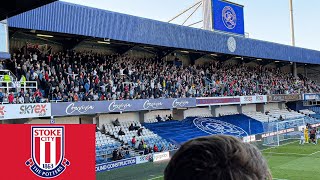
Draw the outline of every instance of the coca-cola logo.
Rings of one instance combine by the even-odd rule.
[[[184,107],[189,104],[189,101],[185,100],[178,101],[180,100],[176,99],[175,99],[172,104],[173,109],[174,108],[179,107]]]
[[[77,112],[81,114],[84,114],[90,110],[92,110],[96,107],[89,105],[83,105],[77,106],[73,103],[69,104],[71,105],[68,105],[65,111],[67,115],[68,114],[69,115],[75,113],[73,112]]]
[[[150,100],[146,100],[143,105],[143,108],[146,109],[157,109],[158,107],[163,105],[163,103],[161,102],[150,102]]]
[[[20,110],[19,114],[23,114],[21,115],[28,114],[37,114],[39,116],[45,116],[47,113],[47,108],[46,110],[47,105],[45,104],[38,104],[34,105],[22,105],[20,106]]]
[[[130,108],[133,106],[129,103],[123,103],[117,104],[115,101],[111,103],[108,108],[111,112],[119,110],[117,111],[124,111],[128,108]]]
[[[6,111],[5,110],[5,106],[0,106],[0,118],[4,118],[5,113]]]

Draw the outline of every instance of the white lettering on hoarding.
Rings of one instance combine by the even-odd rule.
[[[79,112],[77,113],[83,114],[90,110],[93,110],[94,108],[94,106],[89,105],[85,105],[77,106],[73,103],[69,104],[71,105],[68,105],[65,111],[67,115],[68,114],[69,115],[74,113],[75,112]]]
[[[127,109],[128,108],[132,107],[133,106],[129,103],[125,103],[117,104],[116,103],[115,101],[111,103],[108,108],[110,112],[111,111],[117,111],[115,110],[123,111]]]
[[[171,159],[170,158],[169,152],[164,152],[162,153],[158,153],[153,155],[153,162],[158,162],[159,161]]]
[[[161,102],[150,102],[150,100],[146,100],[143,105],[144,110],[145,109],[149,109],[149,108],[153,109],[157,109],[158,107],[163,105],[163,103]]]
[[[184,107],[189,104],[189,101],[183,100],[179,101],[179,99],[175,99],[172,104],[172,107],[175,108],[180,107]]]

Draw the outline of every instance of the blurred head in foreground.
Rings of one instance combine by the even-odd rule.
[[[164,180],[272,180],[271,174],[267,164],[260,151],[254,146],[250,144],[242,142],[241,140],[234,137],[221,135],[215,135],[217,136],[202,137],[191,140],[182,145],[180,149],[175,154],[170,161],[165,170]]]

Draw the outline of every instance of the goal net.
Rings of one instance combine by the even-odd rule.
[[[264,124],[264,133],[260,135],[256,135],[258,136],[256,138],[260,140],[260,145],[265,146],[279,146],[285,144],[290,143],[297,140],[300,140],[302,133],[302,128],[306,128],[305,127],[307,123],[311,124],[312,127],[319,127],[320,125],[320,120],[318,119],[307,117],[303,117],[305,118],[301,118],[292,120],[282,121],[267,123]]]

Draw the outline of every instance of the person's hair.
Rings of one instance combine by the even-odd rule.
[[[191,140],[182,145],[180,149],[176,152],[165,169],[164,176],[164,180],[273,180],[267,164],[260,151],[254,146],[250,144],[242,142],[241,140],[231,136],[219,135],[214,136],[202,137]]]

